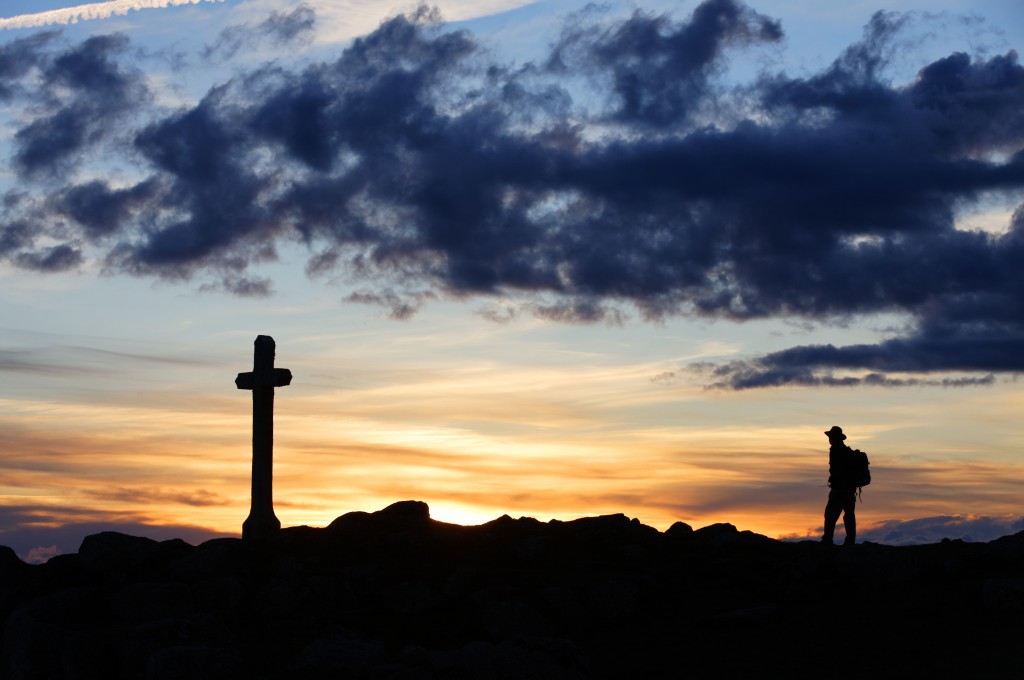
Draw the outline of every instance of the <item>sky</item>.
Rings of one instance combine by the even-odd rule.
[[[324,526],[346,511],[373,511],[405,498],[427,501],[434,519],[472,525],[507,514],[549,520],[620,512],[663,530],[678,520],[697,528],[722,521],[776,538],[818,537],[827,493],[827,429],[838,424],[871,459],[873,480],[857,509],[860,539],[900,545],[954,538],[985,540],[1022,530],[1024,403],[1024,109],[1024,6],[1014,0],[817,3],[809,0],[672,2],[448,1],[429,7],[375,0],[123,0],[77,6],[57,0],[7,1],[0,10],[0,366],[0,541],[33,562],[76,549],[83,536],[105,530],[197,542],[239,533],[249,508],[251,396],[233,385],[235,374],[250,369],[256,335],[275,337],[278,363],[295,376],[275,402],[275,510],[284,525]]]

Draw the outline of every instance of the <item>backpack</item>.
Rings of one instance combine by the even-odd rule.
[[[858,449],[851,449],[852,453],[850,460],[849,472],[851,481],[855,487],[860,488],[871,484],[871,476],[869,466],[869,461],[866,453]]]

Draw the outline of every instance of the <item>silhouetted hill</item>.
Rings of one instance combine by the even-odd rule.
[[[375,513],[349,512],[325,528],[289,527],[265,543],[219,538],[195,547],[178,540],[160,542],[111,532],[87,537],[77,554],[59,555],[43,565],[26,565],[8,548],[0,548],[0,614],[4,619],[2,672],[6,678],[146,678],[155,679],[314,678],[433,679],[793,677],[1024,677],[1024,659],[1019,651],[1024,615],[1024,533],[980,545],[953,541],[907,548],[865,544],[850,549],[825,547],[813,542],[783,543],[721,523],[695,531],[680,522],[663,533],[620,515],[547,522],[506,516],[473,528],[431,521],[426,504],[407,500]]]

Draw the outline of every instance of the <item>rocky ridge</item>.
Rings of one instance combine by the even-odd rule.
[[[1,678],[64,678],[231,679],[268,678],[442,679],[768,677],[1024,677],[1024,658],[1017,650],[1024,626],[1024,533],[985,543],[948,542],[904,548],[865,543],[848,549],[808,542],[783,543],[721,523],[695,531],[679,522],[663,533],[619,514],[566,522],[504,517],[469,528],[431,520],[426,503],[405,500],[375,513],[346,513],[325,528],[291,527],[264,542],[217,538],[197,546],[106,532],[85,538],[77,554],[60,555],[41,565],[25,565],[10,548],[0,547],[0,612],[3,622]]]

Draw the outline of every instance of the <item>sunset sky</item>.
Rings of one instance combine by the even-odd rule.
[[[274,336],[278,362],[295,376],[276,398],[275,507],[282,524],[323,526],[346,511],[374,511],[401,499],[425,500],[435,519],[473,525],[505,514],[549,520],[620,512],[663,530],[677,520],[698,527],[722,521],[773,537],[818,536],[827,492],[827,428],[838,424],[871,459],[874,480],[858,508],[862,539],[899,544],[960,537],[983,541],[1023,529],[1024,438],[1024,89],[1024,6],[1017,0],[854,2],[611,2],[598,9],[581,1],[449,0],[431,10],[385,0],[125,0],[76,6],[56,0],[6,0],[0,8],[0,88],[3,166],[0,196],[0,541],[32,561],[76,550],[83,536],[105,529],[199,542],[215,535],[238,535],[249,508],[251,397],[232,381],[250,367],[255,336]]]

